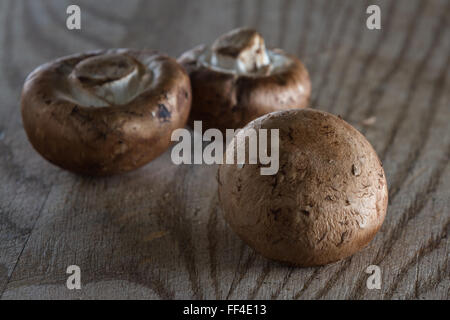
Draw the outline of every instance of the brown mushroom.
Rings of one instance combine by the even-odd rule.
[[[193,103],[190,119],[190,123],[194,120],[202,120],[204,128],[217,128],[223,131],[227,128],[233,129],[242,128],[250,121],[265,114],[275,111],[296,108],[303,108],[307,106],[310,93],[310,82],[308,72],[299,59],[278,49],[266,49],[262,36],[253,29],[241,28],[232,31],[218,38],[211,47],[199,46],[183,54],[178,60],[183,65],[190,75],[193,93]]]
[[[125,49],[112,49],[78,54],[62,58],[39,67],[28,76],[23,88],[21,102],[23,124],[31,144],[45,158],[54,164],[71,171],[91,175],[106,175],[133,170],[147,163],[158,156],[169,146],[171,133],[175,129],[184,126],[188,117],[191,101],[190,81],[182,67],[173,59],[149,50],[140,51]]]
[[[234,153],[233,146],[236,141],[244,141],[238,135],[246,135],[250,129],[279,129],[279,169],[276,175],[260,175],[261,164],[222,164],[218,170],[219,195],[225,219],[236,233],[250,246],[268,258],[300,266],[314,266],[327,264],[349,256],[366,246],[372,239],[380,228],[385,217],[388,199],[387,183],[381,163],[369,142],[353,127],[338,117],[325,112],[309,109],[276,112],[266,115],[251,122],[234,137],[233,144],[228,146],[227,153]]]

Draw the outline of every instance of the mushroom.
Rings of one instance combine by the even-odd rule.
[[[78,54],[58,59],[37,68],[26,79],[21,98],[21,107],[24,128],[33,147],[46,159],[56,165],[74,172],[90,175],[108,175],[132,170],[142,166],[158,156],[169,146],[172,131],[185,125],[190,110],[191,100],[191,91],[189,78],[181,66],[173,59],[149,50],[112,49]]]
[[[279,129],[279,171],[273,176],[260,174],[261,163],[240,165],[232,164],[222,164],[218,170],[219,196],[225,219],[233,230],[250,246],[268,258],[299,266],[315,266],[327,264],[349,256],[366,246],[372,239],[380,228],[385,217],[388,199],[387,183],[381,163],[369,142],[353,127],[340,118],[325,112],[310,109],[281,111],[269,114],[252,121],[237,134],[227,148],[225,156],[233,158],[236,148],[232,148],[241,135],[245,136],[252,128],[258,133],[260,129]]]
[[[184,53],[178,60],[186,69],[191,79],[193,94],[193,102],[190,123],[194,120],[202,120],[204,128],[217,128],[223,131],[228,128],[233,129],[241,128],[254,119],[265,114],[275,111],[296,108],[303,108],[307,106],[310,93],[310,82],[308,72],[299,59],[278,49],[266,49],[264,40],[260,34],[253,29],[239,28],[221,36],[209,47],[202,45]]]

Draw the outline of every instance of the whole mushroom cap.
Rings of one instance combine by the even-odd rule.
[[[250,129],[279,129],[279,169],[276,175],[260,175],[261,164],[222,164],[218,170],[219,195],[225,219],[233,230],[250,246],[268,258],[299,266],[315,266],[327,264],[349,256],[366,246],[373,238],[381,226],[385,217],[388,200],[388,193],[386,179],[381,163],[369,142],[357,130],[340,118],[325,112],[309,109],[276,112],[266,115],[251,122],[234,137],[233,145],[239,135],[245,135]],[[226,151],[232,155],[235,152],[230,144]]]
[[[21,98],[21,109],[24,128],[33,147],[45,158],[54,164],[70,171],[90,175],[107,175],[124,172],[138,168],[155,158],[165,151],[171,142],[170,137],[173,130],[184,126],[187,120],[191,103],[191,91],[189,78],[181,66],[173,59],[150,50],[111,49],[78,54],[61,58],[41,66],[32,72],[25,81]]]
[[[278,49],[267,49],[263,38],[257,31],[247,28],[238,28],[220,37],[209,47],[202,45],[184,53],[178,60],[186,69],[191,79],[193,94],[193,102],[190,121],[201,120],[204,128],[217,128],[223,131],[228,128],[233,129],[241,128],[253,119],[274,111],[306,107],[309,100],[311,88],[309,76],[305,67],[299,59]]]

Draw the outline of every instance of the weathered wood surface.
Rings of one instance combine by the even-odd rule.
[[[31,298],[239,298],[313,299],[317,298],[448,299],[450,285],[448,260],[450,208],[450,94],[449,64],[450,50],[450,1],[208,1],[76,1],[82,8],[82,31],[68,31],[65,26],[66,8],[73,1],[22,1],[0,0],[0,97],[0,297],[4,299]],[[293,268],[265,260],[243,244],[224,222],[218,204],[214,166],[189,165],[175,166],[170,159],[170,151],[140,170],[117,177],[96,179],[77,176],[54,167],[41,158],[28,143],[22,127],[18,103],[21,87],[26,76],[37,65],[60,56],[91,49],[111,47],[155,48],[174,56],[199,43],[210,42],[221,33],[240,25],[254,26],[262,32],[268,44],[281,47],[301,57],[310,71],[313,87],[312,106],[339,114],[363,132],[382,158],[390,189],[390,204],[384,225],[370,246],[346,260],[320,268]],[[370,31],[365,27],[366,7],[374,2],[382,8],[382,31]],[[66,267],[73,264],[80,265],[82,273],[82,289],[71,291],[66,288]],[[367,290],[365,269],[372,264],[380,266],[382,273],[382,290]],[[364,119],[377,118],[373,125],[364,125]]]

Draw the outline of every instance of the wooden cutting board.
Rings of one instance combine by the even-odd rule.
[[[82,15],[82,31],[66,29],[66,9],[71,1],[23,0],[0,0],[0,178],[0,295],[1,299],[34,298],[150,298],[313,299],[317,298],[448,299],[449,290],[450,152],[450,40],[449,1],[288,1],[180,1],[78,1]],[[294,268],[266,260],[245,245],[223,221],[217,198],[216,166],[172,164],[169,151],[140,170],[111,178],[86,178],[63,171],[43,160],[31,147],[22,128],[19,104],[20,91],[26,75],[39,65],[60,56],[92,49],[115,47],[155,48],[174,56],[200,43],[210,43],[219,35],[237,26],[254,26],[265,36],[267,45],[280,47],[299,56],[309,69],[312,81],[312,107],[340,115],[360,130],[373,145],[383,162],[390,189],[390,200],[387,217],[381,230],[367,248],[348,259],[320,268]],[[368,30],[366,8],[371,3],[381,7],[382,30]],[[66,267],[77,264],[81,270],[82,290],[67,290]],[[368,265],[378,265],[381,271],[381,290],[369,290],[366,286]]]

